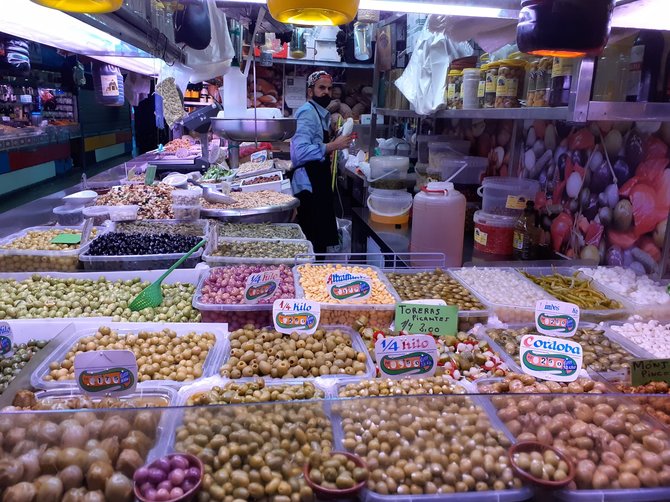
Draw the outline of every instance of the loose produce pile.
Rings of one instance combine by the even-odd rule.
[[[120,398],[108,396],[100,398],[93,398],[85,395],[77,394],[78,390],[69,390],[67,394],[61,395],[52,395],[40,396],[40,400],[32,391],[23,389],[17,392],[12,403],[12,410],[83,410],[129,408],[143,408],[166,407],[170,404],[169,399],[162,395],[153,393],[154,391],[124,396]]]
[[[299,500],[309,502],[313,500],[313,494],[301,474],[304,464],[313,452],[330,452],[333,446],[333,436],[331,424],[320,403],[295,403],[235,406],[186,410],[183,423],[177,428],[175,450],[197,455],[206,467],[202,488],[209,500],[224,500],[228,497],[239,500],[257,500],[267,496],[279,501]]]
[[[65,228],[57,228],[53,230],[33,230],[29,231],[24,235],[15,239],[8,243],[1,245],[0,249],[31,250],[40,250],[53,251],[77,249],[81,244],[75,244],[53,243],[51,241],[60,234],[81,235],[81,230],[77,230]],[[96,228],[91,230],[91,237],[94,237],[97,232]]]
[[[216,182],[221,181],[229,177],[235,172],[228,168],[228,166],[223,164],[219,164],[210,167],[203,175],[200,181],[203,182]]]
[[[353,488],[357,484],[368,480],[368,469],[357,466],[355,462],[342,453],[321,453],[313,452],[309,458],[308,474],[311,481],[318,486],[331,490],[341,490]]]
[[[380,495],[393,494],[402,495],[441,494],[521,488],[522,484],[514,475],[506,452],[511,443],[502,431],[492,426],[486,412],[467,397],[458,396],[402,397],[394,399],[360,399],[340,402],[335,405],[342,418],[343,444],[346,449],[362,457],[370,470],[368,489]]]
[[[360,382],[347,384],[340,388],[338,393],[339,397],[362,397],[385,396],[414,395],[423,395],[427,394],[438,395],[464,394],[465,390],[461,387],[456,385],[448,379],[438,376],[439,377],[415,378],[411,378],[395,380],[384,378],[365,380]]]
[[[299,242],[284,242],[279,240],[273,241],[268,240],[244,241],[227,240],[218,242],[218,246],[212,253],[213,256],[244,258],[254,259],[258,258],[271,259],[292,259],[299,255],[306,255],[309,251],[309,247],[305,241]]]
[[[47,345],[48,341],[42,340],[30,340],[26,343],[13,344],[13,355],[9,357],[4,357],[0,359],[0,395],[7,387],[21,371],[23,367],[27,364],[36,353]]]
[[[656,320],[652,320],[645,322],[638,321],[625,323],[621,325],[614,324],[610,326],[612,330],[628,339],[637,346],[659,358],[666,358],[670,357],[670,323],[662,323]]]
[[[28,279],[21,281],[10,279],[0,279],[0,319],[46,318],[99,317],[112,317],[115,322],[123,321],[144,322],[164,321],[175,322],[198,322],[201,314],[190,306],[195,289],[193,284],[182,283],[163,284],[162,289],[164,299],[161,305],[155,308],[148,308],[138,312],[132,312],[128,307],[131,301],[145,288],[151,284],[137,279],[110,281],[102,277],[98,280],[80,279],[62,279],[34,274]]]
[[[171,193],[173,188],[168,185],[160,184],[152,186],[147,185],[125,185],[115,186],[107,193],[100,196],[96,201],[96,205],[100,206],[139,205],[137,219],[169,219],[173,218],[172,210]]]
[[[120,408],[131,406],[110,397],[104,401],[105,410],[66,414],[4,413],[0,415],[0,432],[5,437],[0,447],[0,491],[3,502],[41,501],[130,502],[134,500],[132,479],[136,470],[142,466],[157,437],[159,414],[149,410],[118,409],[111,411],[110,407]],[[35,403],[34,394],[30,401],[17,405]],[[11,407],[2,411],[17,411]]]
[[[285,194],[278,192],[266,190],[262,190],[254,192],[231,192],[229,195],[236,201],[230,204],[214,203],[209,202],[203,199],[201,201],[201,205],[203,209],[249,209],[273,206],[282,206],[294,202],[295,198],[291,195]]]
[[[330,297],[327,292],[326,283],[328,276],[333,273],[340,273],[347,272],[354,275],[366,275],[371,281],[371,295],[357,303],[368,304],[385,304],[383,305],[395,304],[396,300],[374,269],[367,267],[332,265],[318,265],[304,264],[297,267],[300,285],[303,290],[306,299],[324,303],[335,304],[340,304],[345,302]]]
[[[138,368],[138,380],[141,382],[153,380],[172,380],[182,382],[200,378],[203,374],[203,365],[215,343],[215,335],[206,332],[201,334],[193,332],[179,336],[173,331],[166,328],[159,332],[140,331],[136,334],[120,334],[107,327],[100,327],[94,335],[83,337],[72,346],[63,361],[49,363],[49,374],[44,377],[45,382],[74,380],[74,361],[76,354],[101,350],[131,350],[136,356]]]
[[[635,357],[617,343],[606,337],[603,329],[593,328],[578,328],[571,340],[581,344],[583,351],[583,367],[596,372],[613,371],[627,371],[630,367],[630,361]],[[517,329],[507,328],[486,329],[486,334],[513,358],[517,364],[520,364],[519,357],[519,350],[521,338],[528,334],[538,334],[534,327],[526,327]]]
[[[579,271],[615,292],[620,294],[636,304],[643,305],[648,305],[652,304],[665,305],[670,312],[670,296],[667,292],[664,286],[645,275],[638,276],[633,270],[620,267],[598,267],[596,268],[580,268]]]
[[[489,345],[486,341],[479,340],[465,332],[460,332],[452,337],[440,337],[445,351],[440,354],[439,363],[442,367],[442,371],[457,380],[463,378],[470,380],[476,380],[482,378],[503,376],[509,371],[509,367],[503,360]]]
[[[518,441],[535,440],[552,446],[571,456],[576,461],[576,478],[567,488],[592,489],[632,489],[670,486],[670,439],[667,432],[646,419],[643,406],[617,397],[582,397],[577,400],[571,395],[550,397],[546,396],[516,396],[508,395],[496,396],[492,400],[500,418]],[[525,387],[524,392],[532,391],[531,387]],[[540,386],[536,386],[535,390],[541,392]]]
[[[203,236],[205,232],[205,222],[197,223],[176,222],[172,223],[157,221],[136,221],[132,222],[117,222],[115,228],[115,232],[130,234],[166,234],[184,236]]]
[[[242,383],[230,382],[221,387],[216,385],[208,391],[196,393],[188,397],[188,405],[196,406],[222,404],[255,403],[277,401],[320,399],[324,397],[324,392],[309,382],[303,382],[295,385],[287,384],[267,385],[263,378],[257,378],[252,381]]]
[[[236,330],[230,334],[231,356],[221,368],[221,376],[234,379],[243,377],[264,376],[275,378],[300,378],[333,375],[366,375],[368,357],[367,353],[356,350],[353,346],[353,341],[350,334],[338,329],[333,330],[319,329],[312,335],[301,336],[296,333],[285,335],[269,329],[245,329]]]
[[[574,303],[582,309],[593,310],[619,309],[623,307],[621,303],[615,300],[610,299],[603,293],[594,288],[591,284],[591,280],[581,279],[577,277],[578,273],[576,271],[572,277],[565,276],[559,273],[543,276],[534,275],[526,271],[520,271],[523,275],[549,293],[558,300],[566,302]]]
[[[265,171],[269,170],[274,168],[274,160],[267,160],[260,162],[246,162],[241,164],[238,169],[236,173],[237,177],[248,176],[258,172]]]
[[[193,490],[202,477],[202,466],[192,457],[181,454],[175,454],[157,459],[147,466],[142,467],[136,470],[133,477],[134,482],[139,488],[140,493],[149,501],[162,501],[178,499]]]
[[[293,275],[290,267],[283,265],[238,265],[212,268],[203,284],[198,301],[208,304],[240,304],[245,303],[244,294],[247,280],[250,275],[262,272],[277,271],[280,276],[279,286],[271,296],[259,299],[257,303],[262,304],[272,304],[276,298],[295,298],[295,292]]]
[[[551,299],[549,294],[525,280],[514,271],[505,269],[472,267],[456,269],[457,277],[471,287],[486,301],[496,304],[494,311],[502,322],[519,322],[532,320],[532,312],[522,311],[517,307],[524,307],[528,309],[534,309],[537,300]]]
[[[242,185],[253,185],[273,182],[282,180],[280,176],[276,174],[272,175],[263,175],[248,179],[242,180]]]
[[[541,381],[530,375],[515,373],[510,373],[504,379],[492,383],[486,382],[481,382],[477,387],[478,391],[482,393],[501,394],[514,393],[526,394],[531,393],[572,393],[576,394],[589,393],[606,393],[610,390],[604,383],[581,377],[570,383],[547,381]],[[519,410],[523,413],[529,412],[534,409],[531,403],[531,407],[524,406]],[[499,398],[493,397],[494,402]]]
[[[304,235],[299,227],[294,225],[239,223],[218,223],[218,233],[220,237],[264,238],[269,239],[305,239]]]
[[[457,305],[460,311],[485,310],[484,306],[473,296],[471,292],[448,274],[440,269],[429,272],[409,273],[386,273],[386,276],[402,300],[437,299],[443,300],[449,305]]]
[[[643,406],[650,415],[664,423],[670,425],[670,386],[664,382],[652,382],[641,386],[633,386],[625,384],[617,384],[616,389],[624,393],[642,395],[649,394],[666,395],[662,397],[649,397],[635,396],[632,401]]]
[[[191,236],[173,235],[166,233],[142,234],[134,234],[111,232],[99,237],[93,241],[85,255],[96,256],[117,256],[140,255],[155,255],[185,253],[195,246],[202,238]]]

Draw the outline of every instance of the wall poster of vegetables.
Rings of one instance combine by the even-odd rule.
[[[538,120],[525,123],[519,163],[521,176],[538,180],[544,191],[536,198],[536,204],[542,211],[542,225],[554,251],[572,258],[595,259],[601,264],[627,266],[639,273],[655,273],[661,257],[670,207],[670,122],[594,122],[583,125]]]

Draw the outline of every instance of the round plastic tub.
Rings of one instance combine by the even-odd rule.
[[[53,213],[55,216],[59,225],[63,225],[68,226],[77,225],[81,224],[84,220],[83,211],[82,213],[83,207],[79,206],[75,207],[64,205],[58,206],[53,209]]]
[[[375,156],[370,159],[370,186],[376,189],[404,189],[408,170],[409,170],[409,158],[395,155],[389,156]]]
[[[518,216],[524,209],[528,200],[534,200],[536,194],[540,189],[539,181],[534,180],[503,177],[488,177],[483,180],[482,185],[477,192],[482,198],[482,210],[487,213],[503,214],[513,216]]]
[[[474,223],[474,248],[478,251],[503,257],[513,256],[513,239],[514,229],[517,219],[515,216],[508,216],[496,214],[490,214],[480,210],[475,212],[473,217]]]
[[[465,185],[469,184],[476,185],[480,184],[480,178],[488,166],[488,159],[484,157],[464,156],[459,158],[439,153],[433,153],[431,162],[427,170],[427,174],[431,181],[443,182],[450,181],[458,185]]]
[[[411,194],[404,190],[395,190],[373,189],[367,200],[367,205],[370,211],[370,218],[378,223],[395,224],[403,224],[408,222],[409,218],[409,212],[412,206],[413,199]]]
[[[88,207],[84,207],[82,212],[85,218],[93,218],[93,226],[98,226],[103,225],[105,221],[109,219],[109,210],[107,206],[92,206]]]

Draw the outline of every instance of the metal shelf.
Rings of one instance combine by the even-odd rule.
[[[184,101],[184,106],[208,106],[212,104],[212,102],[189,101]]]
[[[361,64],[332,61],[320,61],[314,60],[294,59],[278,58],[273,60],[273,64],[299,65],[314,66],[322,66],[340,68],[363,69],[374,69],[374,64]]]
[[[589,104],[587,118],[591,121],[666,121],[670,120],[670,103],[625,102],[591,101]]]
[[[487,109],[442,110],[427,116],[429,117],[442,118],[469,118],[521,120],[532,119],[557,120],[568,120],[569,116],[569,111],[567,107],[561,107],[551,108],[536,108]],[[409,110],[397,110],[382,108],[378,108],[375,112],[384,116],[400,118],[415,118],[428,117]]]

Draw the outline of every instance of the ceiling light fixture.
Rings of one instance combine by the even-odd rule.
[[[85,13],[98,14],[114,12],[122,6],[124,0],[31,0],[34,2],[45,7],[68,12]]]

